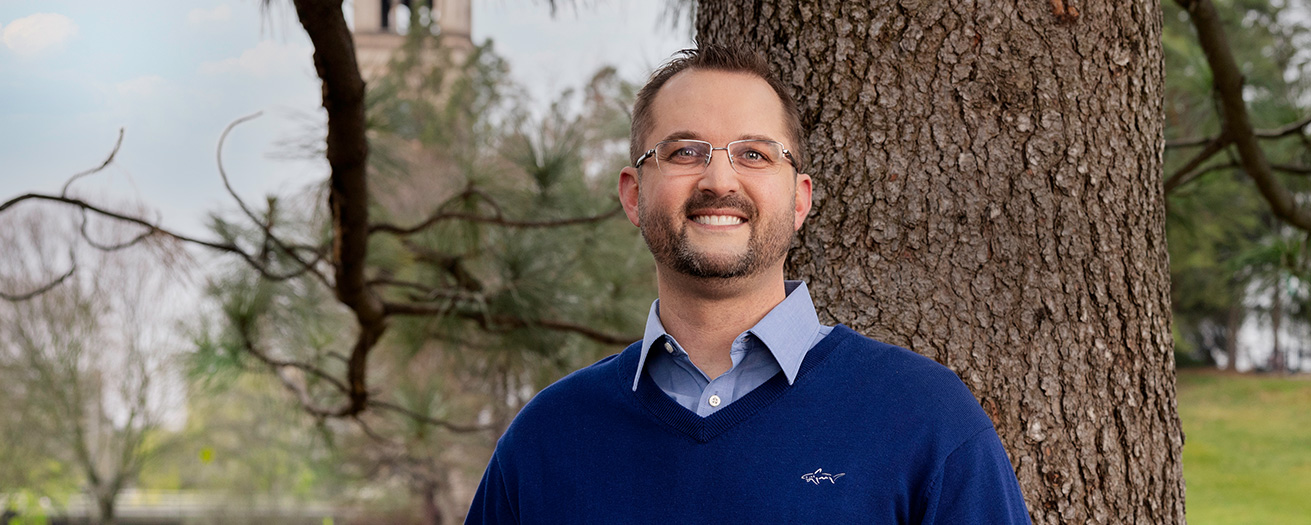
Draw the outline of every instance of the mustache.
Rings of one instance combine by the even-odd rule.
[[[739,194],[733,193],[721,196],[717,196],[707,193],[698,192],[688,199],[685,203],[683,211],[685,216],[690,216],[694,211],[709,208],[732,209],[743,212],[750,219],[756,216],[756,207],[752,202]]]

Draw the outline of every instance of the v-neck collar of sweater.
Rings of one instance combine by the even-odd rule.
[[[796,382],[791,386],[782,371],[743,397],[707,417],[703,418],[682,406],[668,396],[655,384],[648,374],[642,374],[637,390],[633,392],[627,388],[652,415],[677,431],[700,443],[705,443],[751,417],[759,411],[772,403],[802,380],[808,372],[819,364],[838,346],[848,338],[858,334],[840,323],[822,340],[809,350],[797,373]],[[619,368],[623,381],[629,381],[632,377],[623,373],[635,367],[640,354],[639,348],[631,348],[622,354]]]

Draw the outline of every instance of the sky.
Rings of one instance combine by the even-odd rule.
[[[235,207],[223,188],[216,164],[216,144],[225,127],[238,118],[262,111],[262,116],[236,127],[225,143],[222,161],[235,189],[247,201],[261,202],[268,193],[290,194],[327,175],[325,161],[288,159],[280,143],[295,140],[323,122],[318,79],[314,75],[310,45],[287,0],[275,0],[266,12],[259,0],[129,1],[6,0],[0,3],[0,202],[27,192],[57,193],[69,176],[100,164],[112,150],[121,128],[125,132],[122,146],[110,168],[76,183],[73,191],[102,203],[142,203],[168,228],[203,237],[207,212]],[[590,1],[561,7],[553,17],[544,0],[473,0],[473,37],[477,44],[491,38],[497,51],[509,61],[513,76],[541,105],[565,88],[581,86],[601,66],[614,64],[625,78],[638,82],[674,51],[691,45],[686,25],[675,28],[663,18],[663,2],[627,0]]]

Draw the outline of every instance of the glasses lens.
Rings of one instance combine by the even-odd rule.
[[[778,170],[783,162],[783,150],[782,145],[774,141],[756,140],[746,140],[730,143],[728,147],[729,154],[733,159],[735,167],[741,172],[764,173],[771,173]]]
[[[711,145],[707,142],[688,140],[678,140],[659,143],[656,148],[656,158],[662,172],[672,175],[690,174],[700,172],[704,167],[711,150]]]

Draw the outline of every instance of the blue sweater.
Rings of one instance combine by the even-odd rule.
[[[988,416],[952,371],[921,355],[866,338],[840,324],[808,353],[792,386],[781,373],[744,397],[704,419],[673,402],[645,374],[636,392],[630,388],[639,353],[637,343],[548,387],[526,405],[498,443],[465,523],[566,523],[589,524],[650,523],[810,523],[1003,524],[1030,523],[1014,473]]]

